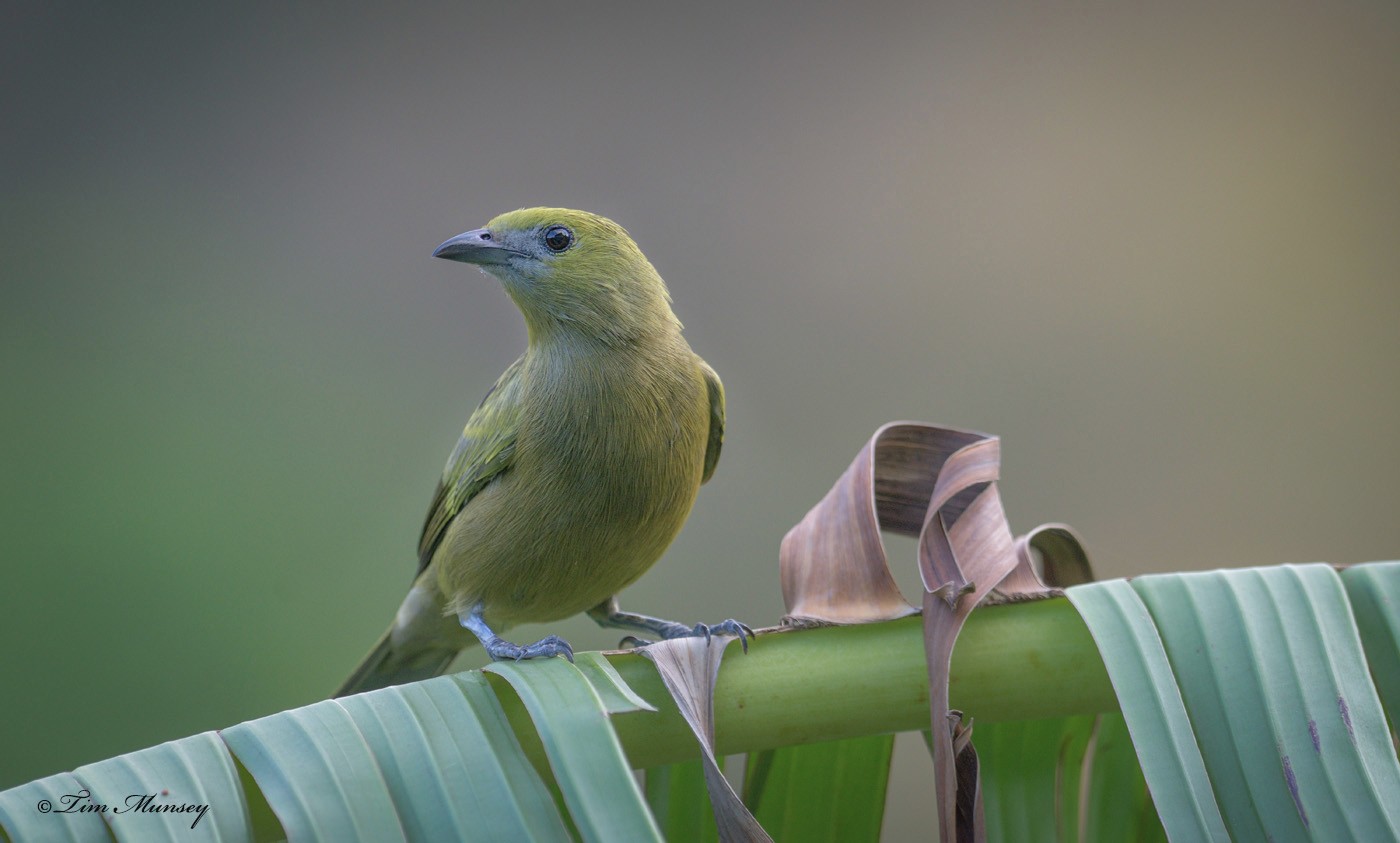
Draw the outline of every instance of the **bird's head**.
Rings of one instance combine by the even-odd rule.
[[[441,243],[433,256],[473,264],[498,278],[525,315],[532,343],[552,337],[586,338],[612,344],[637,340],[653,332],[679,330],[664,282],[625,230],[613,221],[587,212],[553,208],[531,208],[508,212],[490,221],[486,227],[466,232]]]

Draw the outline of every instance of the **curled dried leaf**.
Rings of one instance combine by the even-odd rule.
[[[1072,528],[1065,524],[1052,523],[1041,525],[1017,538],[1015,548],[1017,563],[1012,572],[1000,582],[986,600],[987,604],[1019,601],[1061,595],[1065,587],[1094,581],[1091,563],[1081,540]],[[1038,570],[1035,559],[1037,553],[1041,559]]]
[[[785,537],[780,548],[780,571],[788,623],[848,624],[888,620],[915,614],[918,610],[903,598],[890,572],[880,534],[882,529],[912,537],[920,536],[941,465],[951,453],[983,436],[914,422],[891,422],[878,429],[827,494]]]
[[[1046,525],[1017,540],[1012,537],[999,495],[1000,441],[996,436],[911,422],[894,422],[879,428],[825,497],[784,538],[779,556],[788,624],[844,624],[890,620],[917,611],[902,597],[891,575],[880,535],[882,529],[919,538],[918,563],[925,590],[922,602],[930,691],[932,745],[942,841],[982,838],[974,753],[970,739],[947,724],[949,670],[953,645],[966,618],[983,599],[1029,599],[1052,595],[1058,587],[1092,579],[1086,554],[1074,533],[1063,525]],[[1034,551],[1042,554],[1048,587],[1033,564]]]

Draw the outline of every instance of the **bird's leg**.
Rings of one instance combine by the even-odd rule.
[[[734,635],[738,637],[745,653],[748,648],[748,639],[754,636],[753,630],[746,625],[733,619],[728,619],[713,625],[702,623],[689,627],[679,623],[645,615],[621,611],[615,595],[587,611],[588,616],[601,626],[642,631],[663,639],[669,639],[704,636],[708,642],[712,635]],[[622,643],[648,644],[646,640],[628,636]]]
[[[566,641],[555,635],[550,635],[530,645],[522,646],[505,640],[495,633],[484,621],[482,605],[478,603],[470,609],[458,613],[460,624],[477,636],[486,651],[493,660],[518,660],[562,655],[572,663],[574,661],[572,648]]]

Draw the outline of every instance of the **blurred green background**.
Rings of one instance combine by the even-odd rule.
[[[1063,519],[1085,535],[1101,574],[1399,556],[1400,410],[1400,6],[1388,1],[1321,4],[802,4],[419,4],[379,13],[366,5],[10,4],[0,14],[0,595],[0,786],[320,699],[386,626],[412,575],[417,534],[436,476],[470,409],[525,343],[521,319],[494,280],[428,255],[439,241],[519,205],[556,204],[600,211],[626,225],[668,281],[693,346],[721,372],[730,396],[726,453],[684,533],[659,565],[625,594],[623,605],[688,621],[736,616],[759,626],[782,616],[775,552],[782,534],[820,497],[879,423],[905,417],[994,432],[1004,437],[1003,497],[1016,529]],[[888,838],[899,839],[926,810],[918,750],[903,753]],[[579,618],[553,627],[580,648],[611,646],[617,636]],[[916,584],[911,543],[891,543],[903,583]]]

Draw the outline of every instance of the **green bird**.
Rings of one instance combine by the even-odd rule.
[[[447,463],[432,500],[419,543],[417,574],[389,629],[335,696],[439,675],[463,647],[479,641],[494,660],[560,656],[572,659],[571,645],[554,634],[524,647],[499,635],[518,622],[551,622],[586,610],[598,623],[667,638],[721,633],[738,635],[746,648],[751,629],[733,620],[693,627],[619,610],[615,595],[654,564],[679,532],[702,484],[711,478],[720,454],[725,420],[724,390],[717,374],[686,342],[663,280],[621,225],[594,214],[567,209],[533,208],[510,212],[438,245],[433,256],[476,265],[499,280],[525,317],[529,347],[500,377],[470,417]]]

